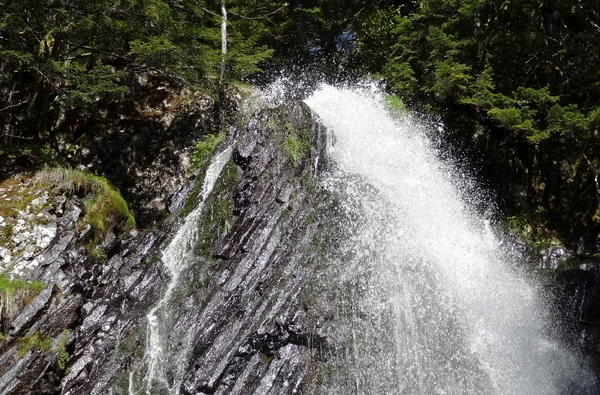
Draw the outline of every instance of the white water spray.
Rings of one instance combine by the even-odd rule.
[[[596,381],[575,355],[549,334],[550,315],[536,286],[521,273],[515,257],[505,251],[485,220],[479,218],[469,205],[476,197],[462,195],[454,180],[460,179],[438,160],[422,129],[410,119],[399,120],[389,115],[380,95],[369,92],[324,86],[306,101],[333,133],[330,155],[341,171],[331,176],[328,182],[333,186],[335,179],[345,178],[348,196],[357,201],[367,219],[349,248],[350,262],[344,262],[344,275],[350,278],[355,273],[351,292],[356,293],[354,313],[349,326],[354,369],[352,385],[345,384],[332,392],[372,393],[427,394],[540,394],[591,393]],[[348,175],[359,179],[370,188],[359,187]],[[376,327],[372,335],[366,327]]]
[[[147,395],[153,393],[153,385],[159,382],[160,386],[156,393],[178,394],[180,383],[174,378],[169,380],[166,373],[167,369],[185,369],[185,363],[178,366],[166,366],[169,351],[162,348],[167,344],[169,333],[165,333],[167,326],[161,326],[160,317],[171,314],[166,309],[175,289],[179,284],[180,276],[187,267],[189,257],[198,238],[198,223],[205,202],[212,190],[223,168],[231,156],[233,147],[229,147],[215,156],[207,169],[197,207],[187,216],[184,223],[178,231],[173,239],[162,253],[162,262],[169,272],[171,277],[164,295],[147,315],[147,335],[144,359],[146,366],[146,374],[142,381]],[[132,371],[129,382],[129,394],[134,395],[138,393],[135,387],[135,382]],[[183,371],[174,375],[178,377],[182,375]]]

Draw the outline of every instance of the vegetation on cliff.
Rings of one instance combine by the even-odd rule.
[[[115,190],[105,178],[88,173],[72,169],[56,168],[42,171],[37,173],[35,179],[35,183],[45,183],[54,188],[72,193],[81,193],[88,196],[85,202],[86,208],[85,221],[91,224],[98,238],[105,236],[108,232],[115,231],[119,232],[132,230],[136,225],[135,220],[129,211],[127,204],[119,192]]]
[[[10,323],[23,308],[26,305],[45,287],[44,283],[39,281],[29,282],[16,278],[11,278],[3,273],[0,277],[0,338],[4,337]]]
[[[598,208],[600,158],[597,139],[600,126],[600,77],[598,66],[600,42],[600,6],[589,0],[503,2],[496,0],[390,0],[368,1],[317,0],[278,2],[270,0],[226,0],[222,4],[227,9],[226,36],[222,37],[223,10],[219,1],[131,0],[41,1],[1,0],[0,15],[0,144],[5,146],[31,142],[57,148],[61,135],[78,132],[93,104],[130,96],[135,82],[131,75],[150,70],[184,86],[197,88],[223,100],[221,84],[242,79],[265,84],[285,72],[297,81],[312,80],[307,84],[293,83],[297,90],[309,89],[318,78],[333,81],[363,78],[368,75],[383,79],[388,90],[414,109],[443,117],[448,127],[447,142],[482,153],[485,176],[494,182],[509,215],[526,215],[542,205],[548,212],[548,226],[557,228],[564,239],[584,250],[595,244],[595,236],[600,230],[600,212]],[[77,122],[59,122],[75,113]],[[222,38],[226,38],[227,52],[222,51]]]

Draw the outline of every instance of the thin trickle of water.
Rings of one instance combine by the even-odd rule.
[[[344,323],[339,330],[348,340],[352,364],[339,370],[339,379],[329,384],[331,393],[467,394],[538,394],[593,393],[596,380],[577,356],[548,332],[552,318],[536,286],[520,271],[516,255],[504,247],[487,222],[476,214],[471,207],[477,196],[462,196],[461,191],[473,189],[457,185],[451,169],[439,161],[427,138],[423,128],[409,118],[399,119],[388,114],[381,96],[372,92],[323,86],[306,101],[333,133],[329,154],[338,167],[324,183],[330,190],[346,184],[345,194],[360,208],[364,221],[352,225],[357,236],[346,244],[343,273],[338,281],[347,284],[357,295],[349,297],[355,306],[350,317],[338,317]]]
[[[175,378],[182,376],[186,365],[176,366],[165,366],[168,356],[168,350],[164,350],[163,346],[167,344],[169,326],[161,325],[161,317],[169,315],[169,311],[164,311],[179,283],[180,276],[187,267],[188,259],[198,238],[198,222],[205,202],[212,190],[223,168],[231,156],[233,147],[231,146],[214,156],[206,172],[197,207],[187,216],[184,223],[168,246],[162,251],[162,261],[165,267],[169,272],[171,277],[164,295],[147,314],[147,335],[144,359],[145,376],[141,379],[141,388],[137,388],[133,371],[130,375],[129,386],[129,395],[135,395],[144,390],[146,394],[157,393],[177,394],[181,383]],[[157,383],[160,387],[153,391]],[[167,378],[167,369],[171,372]],[[182,370],[174,374],[174,370]]]

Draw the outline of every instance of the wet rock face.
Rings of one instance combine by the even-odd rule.
[[[46,286],[23,307],[15,306],[16,314],[3,317],[3,339],[0,348],[0,394],[90,394],[106,385],[102,378],[121,369],[124,362],[116,359],[114,351],[119,343],[131,333],[140,318],[156,298],[161,288],[161,267],[150,265],[150,259],[158,241],[154,234],[110,236],[105,239],[108,262],[104,262],[93,256],[84,246],[91,237],[90,226],[83,221],[84,204],[74,195],[49,195],[47,191],[40,191],[36,198],[10,219],[24,218],[21,231],[13,233],[9,241],[13,247],[11,256],[5,256],[2,271],[11,277],[17,275],[28,279],[45,282]],[[14,299],[3,299],[3,308],[7,309],[16,303],[18,293],[23,291],[16,290]],[[41,216],[32,215],[36,209],[40,210]],[[30,228],[39,230],[31,233]],[[34,221],[43,217],[44,221]]]
[[[308,321],[302,294],[320,259],[324,230],[319,223],[327,211],[317,177],[327,166],[325,155],[326,133],[303,103],[294,102],[275,108],[260,109],[247,122],[230,128],[228,140],[235,148],[203,210],[198,226],[199,237],[182,280],[168,304],[170,335],[164,342],[167,386],[177,386],[181,394],[222,393],[249,393],[272,394],[296,393],[313,381],[316,363],[327,346],[325,337]],[[127,394],[141,382],[144,375],[147,332],[145,315],[164,291],[169,276],[160,262],[160,254],[199,194],[191,183],[163,200],[173,214],[153,229],[116,235],[110,233],[96,242],[103,252],[100,257],[87,245],[95,233],[84,220],[86,207],[81,198],[72,193],[54,194],[38,190],[21,214],[11,214],[10,222],[23,217],[28,237],[21,236],[19,252],[12,248],[3,271],[42,281],[46,285],[4,323],[5,340],[0,347],[0,394]],[[44,221],[31,221],[42,212]],[[203,167],[196,185],[201,185]]]
[[[600,309],[600,262],[581,263],[577,269],[564,270],[557,273],[557,282],[554,291],[558,301],[560,309],[563,315],[563,321],[567,327],[567,332],[571,337],[568,341],[579,346],[585,356],[591,359],[597,371],[600,370],[600,317],[598,313]]]
[[[301,296],[316,267],[318,246],[321,239],[318,219],[324,212],[323,197],[318,185],[318,175],[325,167],[325,129],[315,122],[309,109],[299,101],[275,108],[260,110],[244,125],[230,132],[239,136],[230,161],[225,166],[211,194],[205,202],[201,219],[198,224],[198,242],[193,248],[194,254],[175,288],[173,297],[158,314],[161,333],[169,334],[160,339],[161,348],[168,351],[161,355],[162,363],[152,384],[152,392],[164,393],[169,389],[185,394],[277,394],[296,393],[313,380],[313,366],[324,346],[324,338],[308,328]],[[143,358],[132,365],[133,387],[138,391],[147,391],[147,370]],[[289,150],[292,139],[299,152]]]
[[[258,110],[250,118],[231,127],[220,149],[232,144],[233,152],[205,203],[197,225],[198,241],[190,248],[187,265],[160,318],[167,336],[159,340],[163,349],[161,375],[153,384],[151,393],[164,394],[169,389],[184,394],[271,394],[324,393],[327,386],[325,382],[347,355],[348,334],[336,334],[335,319],[353,316],[351,289],[359,289],[360,278],[328,282],[347,270],[345,254],[353,254],[352,241],[342,231],[362,219],[343,214],[339,201],[351,204],[321,184],[321,175],[330,168],[325,154],[326,132],[303,103],[292,101],[278,107]],[[6,339],[0,341],[0,394],[66,394],[73,395],[146,393],[148,331],[146,314],[163,295],[170,277],[159,258],[197,199],[206,164],[200,169],[197,181],[189,183],[183,160],[168,161],[174,138],[182,148],[190,140],[171,122],[160,136],[152,136],[128,158],[118,155],[122,172],[122,189],[138,196],[148,196],[136,202],[138,210],[153,201],[158,217],[147,210],[148,223],[156,220],[158,225],[147,230],[116,235],[109,232],[97,245],[105,255],[94,255],[87,246],[94,232],[84,220],[85,203],[74,193],[53,194],[43,189],[32,190],[26,177],[0,187],[0,203],[8,203],[17,190],[26,191],[30,199],[12,212],[0,204],[0,233],[11,227],[11,243],[0,243],[1,270],[46,284],[12,314],[2,316],[2,332]],[[600,279],[595,265],[560,273],[555,291],[565,317],[586,353],[600,361],[600,324],[597,319]],[[553,247],[545,252],[539,268],[555,269],[571,254]],[[77,153],[98,169],[113,161],[101,146],[94,151]],[[132,126],[129,134],[105,135],[105,144],[128,144],[137,138]],[[163,152],[166,156],[143,157],[147,144]],[[350,380],[348,386],[330,393],[344,393],[352,390]],[[378,347],[386,348],[385,339],[377,339]],[[140,81],[140,93],[149,81]],[[157,108],[159,101],[142,108]],[[327,264],[335,256],[338,265]]]

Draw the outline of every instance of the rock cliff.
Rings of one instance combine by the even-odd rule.
[[[0,263],[4,277],[0,277],[0,394],[134,394],[178,392],[182,394],[273,394],[322,393],[332,375],[352,376],[344,371],[345,345],[352,340],[334,325],[355,313],[353,305],[357,290],[346,292],[361,280],[330,281],[344,271],[345,254],[353,254],[349,239],[343,231],[362,220],[343,207],[353,204],[324,186],[320,177],[334,166],[325,155],[326,131],[304,103],[292,100],[276,106],[259,101],[237,108],[226,131],[216,128],[213,100],[151,76],[141,77],[128,102],[104,104],[107,112],[81,121],[65,114],[55,145],[56,152],[81,169],[89,169],[107,178],[77,181],[19,166],[24,156],[15,156],[12,168],[5,168],[0,183]],[[600,338],[595,311],[598,298],[597,271],[563,270],[551,287],[563,314],[563,324],[574,329],[573,343],[579,342],[595,359]],[[202,209],[195,223],[196,241],[187,247],[185,267],[168,299],[164,299],[172,277],[162,263],[163,253],[192,210],[201,203]],[[215,152],[232,151],[209,195],[203,201],[201,192],[210,157],[192,168],[193,146],[211,133],[223,137]],[[111,206],[121,206],[117,189],[129,203],[139,227],[134,227],[125,212],[116,209],[99,222],[93,214],[101,192],[111,196]],[[149,324],[161,326],[156,364],[148,362]],[[157,323],[148,322],[148,310],[160,300],[164,300]],[[353,384],[349,381],[338,388],[350,389]]]

